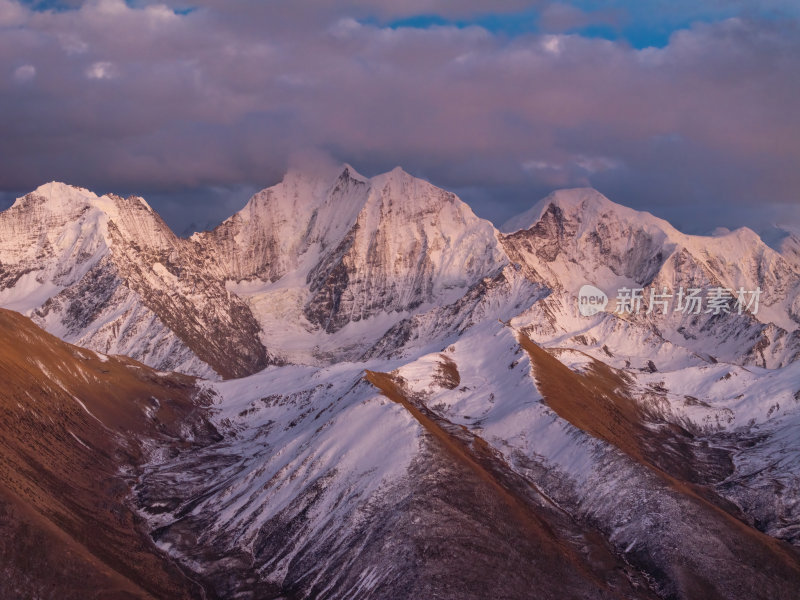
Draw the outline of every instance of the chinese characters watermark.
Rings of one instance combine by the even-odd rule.
[[[754,290],[747,290],[741,287],[737,290],[720,287],[713,287],[706,290],[699,288],[685,288],[681,286],[675,291],[663,286],[660,291],[656,288],[632,288],[622,287],[617,291],[616,304],[613,312],[617,314],[662,314],[679,313],[696,315],[703,314],[717,315],[722,314],[741,314],[748,312],[754,315],[758,313],[762,291],[759,286]],[[583,285],[578,296],[578,306],[580,314],[584,316],[591,316],[605,309],[609,299],[605,293],[592,285]]]

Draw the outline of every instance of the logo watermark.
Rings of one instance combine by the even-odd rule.
[[[586,316],[593,316],[599,312],[604,311],[609,301],[608,296],[600,289],[592,285],[586,284],[581,287],[578,296],[578,308],[581,315]]]
[[[754,290],[747,290],[741,287],[737,290],[720,287],[713,287],[706,290],[699,288],[685,288],[681,286],[675,291],[663,286],[660,291],[656,288],[631,288],[623,287],[618,289],[613,314],[658,314],[665,315],[673,313],[692,314],[740,314],[747,312],[754,315],[758,313],[762,291],[759,286]],[[588,317],[604,311],[609,302],[608,296],[601,289],[589,284],[581,286],[578,295],[578,309],[580,314]]]

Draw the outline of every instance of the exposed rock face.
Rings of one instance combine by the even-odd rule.
[[[366,200],[353,225],[334,251],[318,263],[308,275],[311,297],[306,307],[306,316],[327,331],[335,331],[350,323],[374,316],[382,312],[395,313],[414,310],[425,304],[439,304],[459,298],[467,289],[503,264],[504,259],[490,224],[477,218],[467,206],[452,194],[416,179],[399,169],[372,179]]]

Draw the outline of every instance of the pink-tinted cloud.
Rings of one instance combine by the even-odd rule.
[[[614,192],[620,200],[644,206],[649,198],[693,206],[705,197],[745,206],[758,202],[795,203],[800,185],[800,77],[800,38],[797,21],[736,18],[693,26],[675,33],[664,48],[637,49],[624,42],[545,32],[510,38],[480,27],[393,28],[376,24],[392,18],[422,13],[464,15],[525,8],[529,3],[450,2],[419,0],[415,3],[203,1],[186,15],[160,3],[127,4],[121,0],[94,0],[63,12],[34,12],[14,0],[0,0],[0,178],[5,189],[28,189],[54,177],[96,187],[132,190],[180,190],[206,186],[265,185],[277,178],[293,152],[318,147],[369,172],[400,165],[454,189],[470,190],[486,204],[491,197],[501,203],[482,212],[502,218],[551,187],[591,183]],[[542,7],[550,31],[572,30],[598,18],[560,4]]]

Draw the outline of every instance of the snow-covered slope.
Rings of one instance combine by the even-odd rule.
[[[737,417],[720,433],[699,434],[706,426],[705,416],[681,411],[684,393],[710,385],[721,373],[703,373],[659,403],[636,387],[651,384],[611,370],[578,351],[556,352],[547,359],[527,353],[522,333],[492,319],[477,325],[443,351],[415,359],[378,360],[327,367],[275,366],[249,378],[210,385],[218,397],[214,423],[225,439],[200,450],[156,454],[139,481],[136,500],[161,548],[222,597],[407,598],[526,598],[534,586],[544,597],[792,597],[800,582],[800,562],[794,550],[758,531],[763,523],[769,533],[793,542],[797,530],[793,487],[782,491],[779,503],[766,503],[781,483],[795,484],[797,468],[791,437],[796,432],[798,409],[784,409],[774,442],[755,429],[745,434],[732,433],[756,411],[747,402],[767,403],[756,391],[740,402],[722,400],[730,392],[718,388],[691,406],[709,402],[706,411],[729,410]],[[764,370],[760,390],[781,395],[792,374]],[[758,466],[777,454],[782,461],[777,478]],[[764,412],[757,427],[766,427],[771,416]],[[760,491],[746,484],[761,476]],[[695,435],[677,423],[695,427]]]
[[[732,390],[719,390],[704,396],[708,412],[727,408],[735,418],[725,426],[729,433],[756,413],[762,426],[740,438],[729,434],[694,436],[651,409],[662,405],[637,402],[648,397],[639,389],[624,397],[630,381],[580,353],[543,353],[536,360],[524,349],[523,334],[501,324],[487,324],[440,352],[402,366],[397,372],[415,398],[440,417],[479,435],[522,475],[576,520],[587,519],[598,525],[610,542],[632,565],[652,575],[659,595],[687,598],[790,595],[798,584],[796,557],[780,567],[770,555],[783,553],[768,538],[742,526],[738,519],[767,526],[769,533],[796,542],[798,520],[794,507],[798,482],[797,445],[788,439],[797,434],[799,407],[785,395],[797,373],[767,371],[753,378],[754,388],[746,398],[731,399]],[[698,378],[687,379],[681,393],[702,388]],[[580,371],[570,374],[560,361],[565,360]],[[767,411],[768,405],[780,402],[783,412]],[[702,430],[705,419],[694,413],[697,424],[696,431]],[[705,383],[715,381],[718,373],[704,375]],[[743,509],[727,504],[728,499],[737,502]],[[767,457],[781,461],[767,466]],[[759,488],[748,486],[758,477]],[[763,569],[778,568],[766,576]],[[696,481],[704,486],[690,490]],[[765,420],[775,415],[770,427]],[[683,395],[675,407],[684,405]]]
[[[786,260],[792,262],[795,267],[800,268],[800,233],[793,233],[783,240],[780,246],[780,251]]]
[[[524,598],[535,588],[546,596],[654,598],[641,574],[623,573],[624,565],[590,530],[585,531],[494,457],[474,447],[472,438],[452,435],[449,423],[421,414],[401,396],[392,393],[393,379],[377,371],[364,373],[364,366],[385,370],[393,364],[374,360],[370,364],[332,366],[322,370],[296,366],[272,368],[250,378],[213,386],[220,398],[216,424],[226,439],[199,452],[183,452],[152,464],[140,480],[138,500],[160,546],[221,597],[385,598]]]

